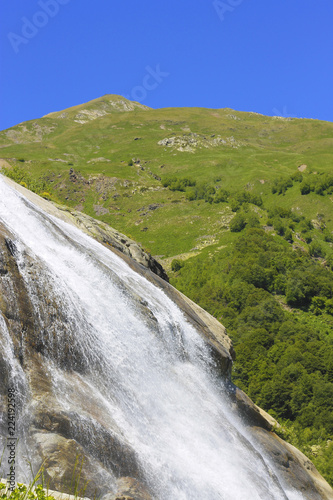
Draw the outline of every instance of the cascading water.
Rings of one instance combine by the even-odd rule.
[[[184,317],[180,309],[159,289],[129,268],[122,259],[74,227],[45,213],[7,185],[0,175],[0,219],[15,237],[15,257],[41,325],[43,341],[42,349],[48,366],[53,390],[61,406],[76,415],[74,434],[84,433],[85,426],[89,421],[92,443],[100,425],[84,410],[78,415],[74,408],[75,399],[89,398],[89,390],[108,413],[113,434],[133,451],[140,472],[156,499],[165,500],[181,499],[188,500],[301,499],[301,494],[284,490],[268,462],[255,449],[252,438],[232,412],[223,384],[215,373],[206,343]],[[13,348],[4,321],[0,316],[1,343],[8,361],[23,393],[25,388],[24,372],[13,356]],[[78,378],[87,392],[78,394],[63,376],[63,367]],[[26,255],[40,263],[38,282],[32,277],[26,262]],[[48,291],[48,299],[41,298],[41,289]],[[52,327],[47,316],[53,315]]]

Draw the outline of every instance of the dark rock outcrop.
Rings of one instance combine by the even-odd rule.
[[[69,220],[77,227],[100,242],[109,246],[115,249],[134,260],[151,271],[158,276],[168,282],[169,280],[168,276],[161,264],[148,253],[139,245],[134,241],[106,224],[78,211],[66,208],[65,210],[67,221]],[[55,205],[60,211],[64,211],[63,207]]]

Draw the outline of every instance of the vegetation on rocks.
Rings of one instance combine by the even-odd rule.
[[[33,490],[26,486],[27,485],[19,484],[12,491],[8,491],[4,483],[0,483],[0,499],[5,500],[55,500],[53,496],[49,496],[45,491],[41,485],[37,485]]]

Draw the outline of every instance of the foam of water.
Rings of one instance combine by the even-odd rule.
[[[24,265],[24,251],[41,261],[45,272],[44,279],[61,305],[67,312],[71,334],[90,368],[81,377],[88,387],[92,387],[116,424],[119,436],[135,450],[148,483],[158,499],[210,500],[259,500],[300,499],[299,494],[284,491],[268,465],[247,439],[247,432],[232,414],[222,384],[213,372],[208,350],[202,338],[186,320],[176,305],[160,290],[130,269],[123,260],[75,228],[45,213],[5,184],[0,175],[0,218],[16,237],[15,243],[18,249],[18,266],[33,296],[35,292]],[[66,395],[66,382],[55,362],[52,368],[54,389],[59,399],[70,408],[74,404]],[[137,303],[132,297],[131,291],[140,296],[156,319],[147,323]],[[8,338],[2,337],[8,342],[7,351],[11,350]],[[38,309],[38,296],[34,305]]]

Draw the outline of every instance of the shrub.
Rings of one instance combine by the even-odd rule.
[[[222,189],[218,189],[215,194],[214,199],[214,203],[227,202],[230,194],[227,190]]]
[[[300,191],[302,195],[306,195],[310,193],[311,189],[309,182],[305,181],[300,185]]]
[[[39,195],[42,197],[47,200],[51,200],[51,196],[50,193],[46,192],[43,192]]]
[[[178,259],[174,259],[171,264],[171,267],[172,271],[176,272],[180,270],[184,265],[184,262]]]
[[[288,188],[293,186],[293,182],[291,177],[290,177],[286,179],[281,178],[273,180],[272,192],[273,194],[277,193],[278,194],[282,194],[284,195]]]
[[[327,299],[325,305],[325,312],[328,314],[333,315],[333,299]]]
[[[170,190],[175,191],[185,191],[185,188],[191,186],[195,186],[197,182],[193,180],[188,178],[178,178],[175,176],[165,176],[161,181],[163,186],[165,187],[169,187]]]
[[[320,257],[324,258],[325,256],[325,252],[322,247],[320,243],[316,240],[312,242],[309,247],[309,252],[311,256],[316,257]]]
[[[234,232],[238,232],[242,231],[245,227],[247,222],[246,223],[246,218],[244,214],[242,213],[237,213],[233,218],[230,223],[230,231]]]
[[[293,240],[293,234],[291,229],[289,228],[287,228],[285,232],[284,237],[287,241],[292,242]]]
[[[274,224],[274,229],[277,233],[278,235],[282,236],[285,234],[286,228],[283,222],[279,219],[275,219]]]
[[[326,301],[327,301],[325,297],[315,296],[312,299],[310,309],[310,311],[317,315],[322,314],[324,310],[326,305]]]
[[[252,212],[249,212],[246,217],[247,226],[251,228],[256,228],[260,227],[260,223],[258,215]]]
[[[324,230],[324,238],[326,242],[332,243],[333,241],[333,234],[327,230]]]
[[[302,172],[298,171],[297,172],[292,175],[291,174],[291,179],[296,182],[302,182],[303,178]]]

